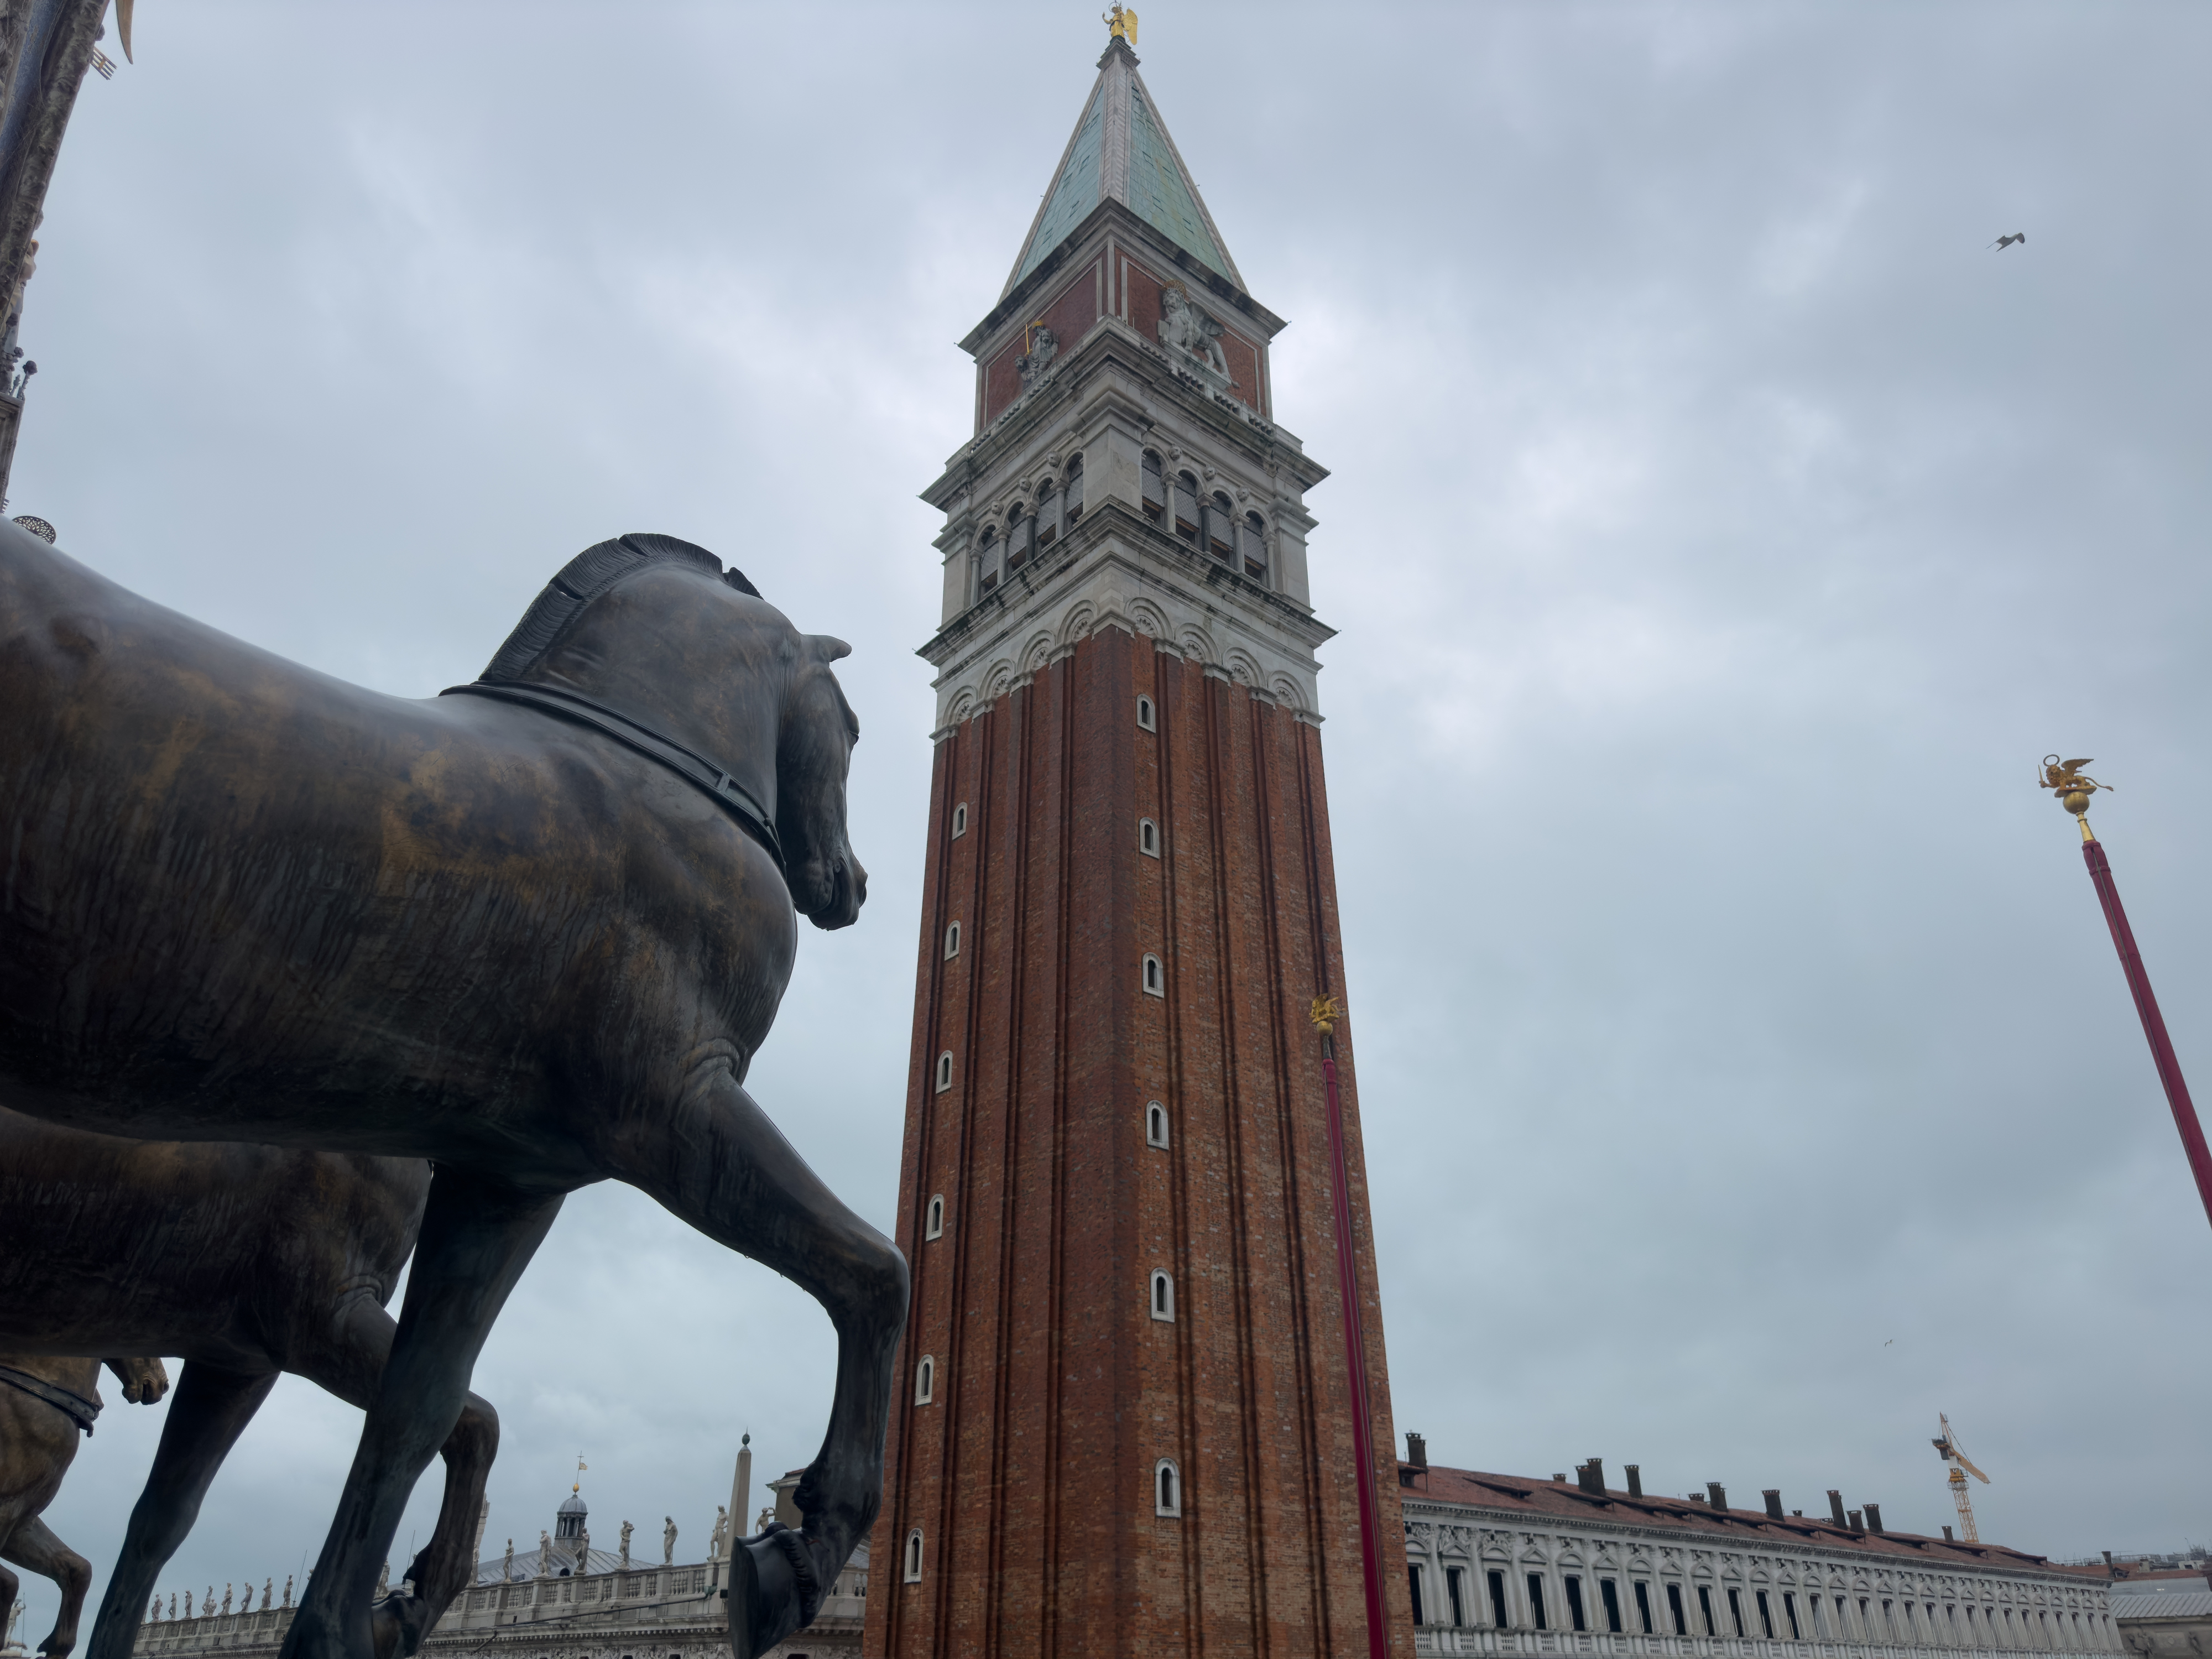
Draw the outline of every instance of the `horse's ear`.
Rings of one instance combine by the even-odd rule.
[[[832,662],[851,654],[851,647],[846,642],[833,636],[817,635],[805,635],[810,650],[823,662]]]

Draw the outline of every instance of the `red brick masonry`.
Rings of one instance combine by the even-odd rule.
[[[939,742],[933,790],[899,1221],[915,1294],[890,1431],[886,1504],[874,1536],[866,1653],[887,1656],[1344,1655],[1367,1651],[1352,1435],[1370,1437],[1395,1652],[1411,1653],[1411,1622],[1350,1026],[1336,1030],[1372,1412],[1364,1426],[1350,1419],[1318,1042],[1306,1016],[1325,959],[1330,985],[1342,986],[1319,732],[1267,700],[1143,639],[1104,629]],[[1155,1466],[1164,1457],[1181,1467],[1182,1514],[1155,1515]],[[1152,1319],[1146,1294],[1155,1269],[1174,1275],[1175,1321]],[[1167,1106],[1171,1146],[1146,1144],[1146,1107]],[[1162,959],[1165,994],[1147,995],[1139,979],[1146,952]],[[923,1533],[921,1581],[903,1583],[908,1534]],[[944,1236],[923,1237],[925,1205],[945,1195]],[[1139,853],[1139,818],[1158,823],[1162,857]],[[916,1366],[934,1360],[933,1399],[915,1404]],[[1154,700],[1157,730],[1138,727],[1138,695]],[[951,1087],[936,1089],[938,1056],[951,1053]],[[959,921],[959,954],[945,956],[947,927]]]

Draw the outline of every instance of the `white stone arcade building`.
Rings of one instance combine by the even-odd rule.
[[[1732,1509],[1717,1483],[1702,1501],[1644,1495],[1632,1465],[1627,1492],[1607,1487],[1599,1460],[1578,1467],[1575,1480],[1515,1477],[1427,1466],[1418,1437],[1410,1437],[1414,1460],[1399,1465],[1418,1655],[1663,1655],[1699,1659],[1930,1659],[1939,1655],[2104,1655],[2122,1651],[2104,1583],[2014,1549],[1883,1530],[1878,1505],[1845,1513],[1833,1492],[1828,1518],[1784,1513],[1778,1492],[1766,1492],[1761,1510]]]

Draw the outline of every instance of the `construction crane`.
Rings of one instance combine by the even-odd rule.
[[[1948,1421],[1947,1414],[1938,1413],[1943,1433],[1931,1442],[1948,1469],[1948,1483],[1960,1520],[1963,1542],[1979,1543],[1966,1479],[1968,1473],[1986,1485],[1990,1479],[1966,1456]]]

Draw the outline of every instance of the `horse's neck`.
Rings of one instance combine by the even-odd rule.
[[[25,1374],[86,1399],[95,1399],[100,1362],[99,1358],[0,1353],[0,1365]]]
[[[613,708],[727,772],[748,790],[773,821],[776,810],[777,753],[784,681],[789,672],[775,641],[763,637],[753,649],[732,653],[712,672],[697,672],[682,652],[656,659],[650,651],[614,659],[598,653],[561,652],[550,656],[526,678],[568,690]]]

